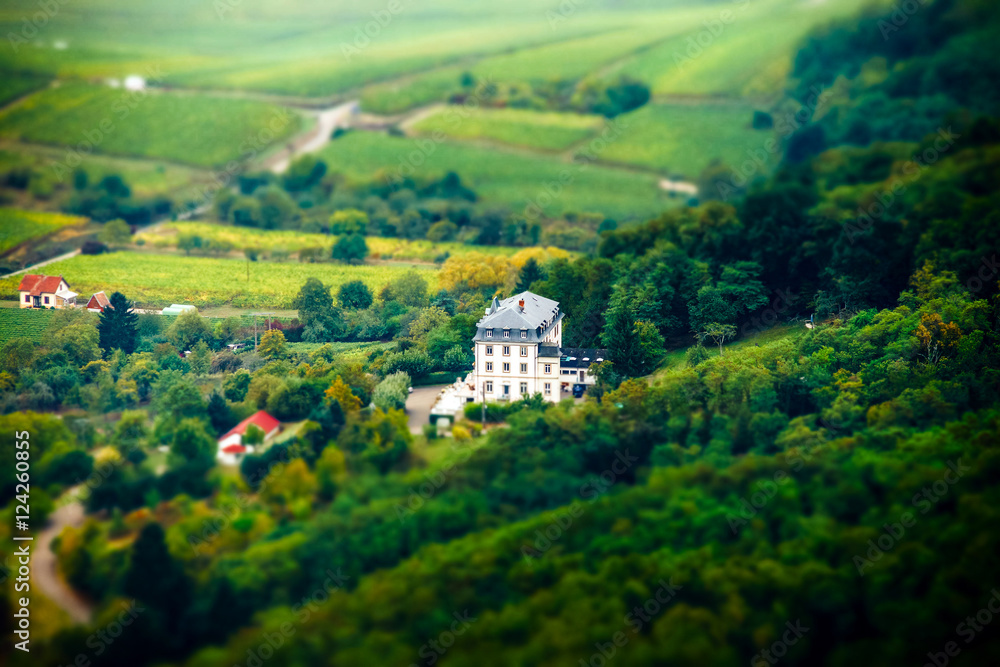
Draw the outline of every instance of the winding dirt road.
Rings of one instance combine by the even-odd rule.
[[[78,526],[82,524],[85,516],[84,507],[78,502],[72,502],[58,509],[51,514],[45,527],[37,536],[32,561],[32,580],[41,592],[69,614],[76,623],[87,623],[93,614],[93,606],[73,589],[59,576],[55,554],[51,550],[52,542],[66,526]]]

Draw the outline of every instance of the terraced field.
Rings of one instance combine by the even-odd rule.
[[[89,182],[97,184],[105,175],[114,174],[122,176],[135,196],[143,198],[171,194],[182,200],[189,195],[193,196],[197,183],[209,181],[210,171],[179,165],[171,162],[118,157],[91,153],[82,157],[78,167],[87,173]],[[70,175],[55,167],[66,156],[65,149],[55,147],[6,141],[0,144],[0,174],[26,168],[40,174],[54,187],[72,188]]]
[[[256,262],[252,263],[235,259],[220,259],[120,252],[94,256],[82,255],[46,266],[45,273],[65,276],[77,293],[87,294],[103,290],[108,293],[120,291],[143,307],[160,307],[174,303],[187,303],[202,306],[232,305],[240,308],[283,309],[291,308],[294,297],[307,278],[313,276],[335,289],[345,282],[361,279],[374,290],[379,290],[392,279],[412,269],[406,266],[384,265],[346,266],[342,265]],[[20,276],[0,279],[0,298],[15,298]],[[426,275],[432,289],[436,286],[435,270],[417,267]]]
[[[48,79],[42,77],[26,75],[13,75],[0,76],[0,105],[3,105],[32,91],[43,87],[48,83]]]
[[[424,134],[432,134],[436,132],[455,139],[485,139],[513,145],[546,150],[560,150],[565,149],[591,136],[606,122],[601,116],[566,113],[542,112],[519,109],[468,109],[445,106],[432,115],[426,117],[411,127],[414,131]]]
[[[326,234],[291,231],[268,230],[195,222],[182,222],[161,224],[155,231],[138,234],[136,240],[142,240],[151,248],[174,248],[180,235],[193,235],[205,239],[227,241],[236,249],[257,248],[266,251],[281,249],[294,253],[306,248],[323,248],[327,257],[338,237]],[[373,259],[409,260],[431,262],[444,253],[455,256],[476,252],[507,256],[517,253],[521,248],[498,246],[472,246],[451,242],[433,243],[429,241],[374,237],[366,237],[366,241]]]
[[[378,172],[388,179],[397,173],[414,173],[440,176],[448,170],[454,170],[483,198],[484,204],[505,205],[518,212],[540,210],[552,215],[568,212],[599,211],[622,220],[643,218],[676,204],[657,188],[657,176],[565,160],[554,156],[471,146],[448,142],[437,143],[429,139],[409,139],[355,131],[329,144],[320,154],[329,164],[342,165],[353,175],[362,178],[370,177]]]
[[[131,91],[78,83],[69,83],[33,94],[16,106],[0,113],[0,137],[72,147],[72,154],[86,154],[93,150],[106,153],[165,159],[198,166],[209,167],[257,154],[273,143],[296,132],[303,121],[298,113],[277,106],[251,100],[194,95]],[[65,161],[70,167],[75,164],[68,149]]]
[[[82,224],[88,222],[86,218],[53,213],[35,212],[3,208],[0,212],[0,254],[4,253],[22,243],[29,240],[45,236],[63,227]]]
[[[716,104],[658,104],[648,105],[620,118],[625,127],[619,140],[610,143],[601,156],[605,160],[655,169],[667,174],[693,179],[716,157],[733,167],[746,158],[746,151],[759,151],[773,135],[773,131],[752,129],[753,108],[742,104]]]
[[[55,311],[39,309],[22,309],[15,307],[1,307],[0,312],[0,345],[14,338],[25,338],[40,343],[44,338],[45,332]]]

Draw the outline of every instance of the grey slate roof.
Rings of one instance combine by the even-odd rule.
[[[520,341],[537,342],[541,341],[548,330],[563,317],[557,302],[526,291],[501,301],[495,298],[484,316],[477,324],[476,341],[495,341],[508,340],[514,342]],[[503,339],[503,329],[510,329],[510,339]],[[485,329],[494,329],[492,338],[485,337]],[[527,330],[527,337],[523,339],[519,336],[522,330]],[[524,300],[523,310],[519,307],[519,301]]]
[[[598,363],[598,359],[603,360],[608,358],[606,349],[588,348],[560,348],[560,368],[587,368],[592,364]]]

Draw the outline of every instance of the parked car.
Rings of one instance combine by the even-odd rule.
[[[574,398],[579,398],[583,396],[586,388],[587,387],[583,384],[578,383],[573,385],[573,394]]]

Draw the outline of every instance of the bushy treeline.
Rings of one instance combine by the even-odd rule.
[[[913,2],[869,9],[861,18],[842,21],[816,33],[806,41],[795,58],[792,95],[805,104],[816,90],[835,89],[842,93],[815,109],[817,121],[794,136],[790,149],[794,160],[820,152],[824,147],[844,143],[864,146],[877,141],[918,141],[945,126],[968,121],[978,115],[995,116],[1000,110],[1000,53],[994,40],[1000,24],[1000,13],[995,3],[978,0],[935,0],[931,2]]]
[[[244,461],[240,480],[213,479],[214,493],[201,501],[186,496],[64,534],[59,555],[72,580],[110,606],[120,596],[137,595],[154,610],[137,643],[123,642],[135,661],[182,655],[268,611],[221,649],[203,649],[187,665],[236,664],[266,636],[285,636],[274,658],[287,665],[365,664],[385,658],[422,664],[421,647],[447,629],[456,610],[476,619],[444,659],[455,664],[584,661],[619,630],[629,639],[619,650],[629,663],[743,664],[779,640],[787,621],[809,629],[784,658],[789,664],[847,664],[865,657],[886,664],[917,660],[954,638],[954,626],[986,604],[995,543],[995,488],[1000,362],[996,304],[973,298],[949,272],[921,271],[893,309],[871,310],[756,347],[746,346],[662,373],[658,382],[630,381],[581,406],[532,402],[508,417],[508,427],[441,442],[442,452],[425,462],[403,445],[410,438],[391,412],[362,417],[350,375],[332,382],[303,437]],[[138,590],[129,573],[150,566],[150,558],[176,583],[167,590]],[[657,614],[636,615],[662,582],[677,588]],[[982,660],[996,657],[990,629],[966,650]],[[228,609],[224,623],[197,624],[222,605]],[[277,378],[304,370],[273,366]]]

